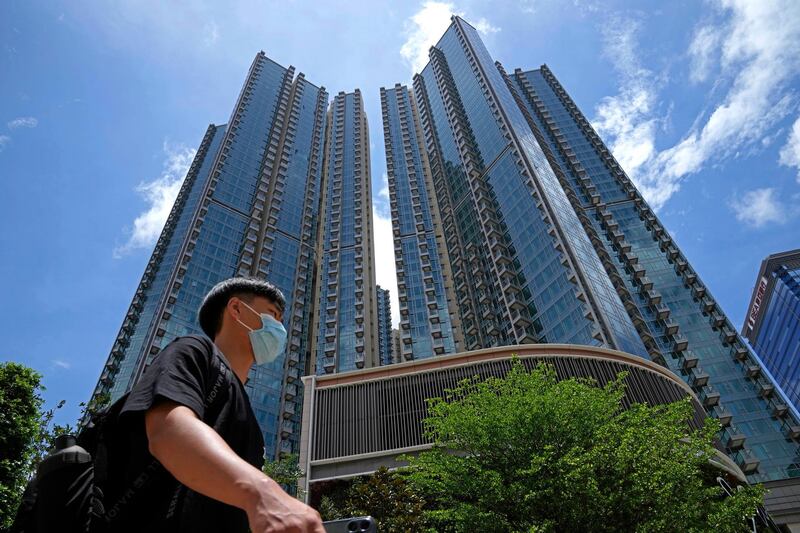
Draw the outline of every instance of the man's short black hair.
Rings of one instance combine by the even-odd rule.
[[[198,321],[203,331],[209,338],[214,339],[222,325],[222,314],[230,299],[235,296],[251,302],[253,296],[261,296],[271,301],[283,313],[285,305],[285,299],[281,291],[272,284],[266,281],[254,278],[237,277],[221,281],[211,289],[205,297],[198,311]]]

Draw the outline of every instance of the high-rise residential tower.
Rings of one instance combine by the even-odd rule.
[[[424,358],[433,354],[455,353],[462,342],[459,335],[457,314],[450,307],[444,281],[451,278],[437,202],[417,111],[413,98],[405,86],[396,85],[393,89],[381,89],[381,98],[396,268],[400,319],[401,360]]]
[[[378,365],[377,311],[372,214],[370,159],[368,126],[360,91],[338,93],[330,107],[326,140],[325,178],[322,192],[318,252],[320,258],[315,301],[317,314],[312,347],[312,371],[321,374],[351,370]]]
[[[769,255],[761,264],[756,283],[741,332],[749,341],[764,365],[776,380],[791,402],[796,412],[800,403],[800,333],[800,249]]]
[[[392,331],[391,310],[390,293],[389,289],[385,289],[378,285],[377,288],[377,320],[378,342],[378,352],[380,365],[388,365],[393,363],[392,355]]]
[[[453,305],[437,307],[440,324],[448,317],[454,339],[463,340],[463,350],[532,342],[584,344],[613,348],[656,361],[678,374],[695,390],[709,414],[721,421],[721,444],[753,482],[800,476],[800,427],[767,377],[757,372],[756,360],[662,224],[548,68],[508,73],[491,57],[474,28],[456,16],[442,38],[430,51],[430,61],[414,79],[413,90],[400,86],[381,91],[398,274],[399,293],[422,291],[422,282],[409,283],[407,256],[422,255],[421,239],[429,219],[434,240],[424,250],[437,259],[426,272],[441,272],[441,289],[434,284],[432,294]],[[403,334],[412,346],[425,341],[426,314],[421,311]],[[410,352],[412,357],[427,357],[436,353],[431,349]],[[415,248],[403,246],[403,239],[413,240]]]
[[[338,266],[347,266],[348,277],[339,279],[342,290],[336,295],[352,315],[337,330],[333,343],[347,344],[351,366],[368,357],[359,348],[375,342],[370,322],[374,307],[374,279],[370,249],[372,241],[367,130],[359,93],[339,94],[330,108],[328,93],[295,73],[294,67],[284,68],[260,53],[256,55],[227,126],[209,126],[139,285],[96,388],[94,397],[107,394],[113,401],[129,391],[154,356],[176,336],[201,332],[195,316],[205,293],[219,281],[239,274],[267,279],[279,287],[287,299],[283,322],[288,334],[286,353],[269,364],[252,368],[246,387],[255,413],[264,434],[267,457],[295,451],[301,412],[299,378],[308,371],[315,318],[328,315],[314,306],[314,277],[320,260],[317,250],[324,254],[326,278]],[[326,218],[320,232],[320,207]]]

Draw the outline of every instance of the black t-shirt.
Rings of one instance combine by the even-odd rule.
[[[193,410],[198,417],[214,429],[239,456],[257,468],[263,465],[264,441],[244,388],[220,352],[209,339],[199,336],[187,336],[176,339],[159,354],[124,401],[121,412],[108,437],[108,481],[105,503],[112,531],[248,532],[246,512],[197,493],[182,485],[149,453],[143,414],[161,401],[170,400]]]

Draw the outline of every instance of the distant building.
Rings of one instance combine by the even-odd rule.
[[[795,411],[800,405],[800,249],[769,255],[761,264],[755,286],[741,332],[750,342],[764,365],[776,380],[793,405]]]
[[[401,350],[400,333],[399,329],[394,328],[396,329],[392,329],[391,335],[392,351],[392,363],[401,362]]]
[[[392,344],[392,333],[391,310],[390,293],[389,289],[385,289],[378,285],[377,288],[377,325],[379,361],[381,366],[392,364],[392,353],[393,349]]]

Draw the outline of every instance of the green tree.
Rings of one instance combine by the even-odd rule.
[[[75,428],[68,424],[64,425],[52,424],[56,411],[66,403],[62,400],[53,409],[42,410],[44,402],[40,394],[45,388],[41,383],[42,376],[34,370],[21,364],[13,362],[0,363],[0,532],[11,526],[23,491],[28,482],[34,475],[40,461],[53,448],[55,439],[59,435],[75,432]]]
[[[0,363],[0,529],[10,527],[16,512],[21,495],[29,478],[41,433],[43,400],[40,394],[42,387],[40,374],[24,365],[12,362]]]
[[[419,533],[427,530],[424,513],[425,500],[415,492],[407,481],[401,475],[388,471],[384,466],[372,474],[357,478],[349,486],[342,497],[338,495],[323,496],[318,509],[324,520],[329,520],[370,515],[375,519],[378,531],[388,533]]]
[[[348,492],[344,509],[346,516],[364,516],[371,515],[376,521],[378,531],[390,533],[413,532],[420,532],[427,529],[424,518],[424,499],[416,493],[404,478],[383,467],[371,475],[359,478],[355,481]]]
[[[465,380],[443,398],[430,400],[425,433],[435,441],[434,449],[408,459],[410,465],[405,474],[415,491],[427,500],[425,516],[437,531],[717,531],[743,531],[745,517],[753,515],[763,496],[761,487],[750,487],[725,499],[707,462],[714,453],[712,443],[719,426],[710,418],[703,429],[692,430],[688,424],[693,409],[688,400],[657,406],[639,404],[623,409],[624,373],[603,388],[588,380],[572,379],[559,381],[552,367],[543,364],[528,373],[517,359],[505,378]]]
[[[303,495],[298,495],[298,489],[297,485],[299,478],[303,476],[303,473],[299,466],[299,462],[297,454],[291,454],[274,461],[269,459],[265,459],[262,471],[280,485],[290,494],[299,498]]]

